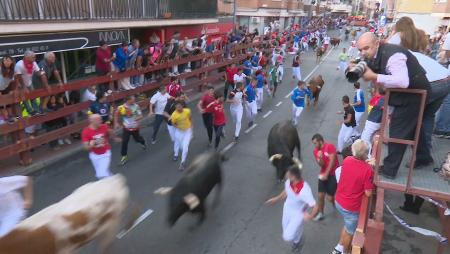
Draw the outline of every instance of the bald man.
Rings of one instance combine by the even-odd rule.
[[[365,59],[368,65],[362,77],[367,81],[371,81],[386,88],[417,89],[426,90],[430,95],[430,85],[425,71],[418,62],[415,56],[408,50],[400,46],[389,44],[380,44],[378,40],[373,33],[366,32],[362,35],[357,42],[357,46],[360,51],[361,56]],[[400,93],[391,93],[389,101],[389,106],[393,107],[393,111],[389,128],[390,137],[402,139],[413,140],[417,123],[420,103],[420,96],[416,94]],[[388,143],[388,154],[384,159],[384,166],[381,173],[386,177],[392,179],[396,177],[399,168],[407,145]],[[417,151],[416,167],[430,163],[431,156],[429,151],[423,143],[423,135],[421,135]]]
[[[102,117],[98,114],[93,114],[89,116],[89,125],[83,130],[82,135],[82,141],[85,149],[89,151],[89,157],[94,167],[96,174],[97,179],[100,179],[111,176],[112,174],[109,169],[111,160],[111,149],[110,145],[108,141],[109,137],[113,137],[116,142],[120,142],[122,140],[116,137],[112,129],[109,128],[108,125],[102,123]]]

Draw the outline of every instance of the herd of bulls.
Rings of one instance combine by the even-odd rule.
[[[108,178],[81,186],[66,198],[29,217],[17,225],[15,229],[0,239],[0,254],[21,254],[25,253],[44,254],[62,254],[71,253],[95,239],[99,240],[100,252],[105,253],[119,231],[121,225],[129,206],[129,190],[124,176],[119,174]],[[213,189],[217,186],[217,195],[215,199],[215,205],[219,201],[221,188],[223,183],[222,172],[222,163],[227,159],[223,154],[215,152],[208,152],[197,156],[190,165],[183,176],[173,188],[159,188],[155,193],[168,195],[168,209],[167,220],[169,225],[173,226],[181,216],[188,212],[199,215],[199,224],[205,219],[206,211],[205,202],[207,197]],[[268,135],[268,158],[276,169],[276,177],[280,183],[283,179],[288,167],[296,163],[302,169],[300,141],[296,128],[287,120],[274,125]],[[138,216],[132,216],[131,220],[127,224],[128,228]],[[298,153],[298,158],[293,156],[296,148]]]

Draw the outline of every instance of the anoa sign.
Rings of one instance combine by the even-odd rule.
[[[6,55],[15,56],[22,56],[27,50],[31,50],[38,54],[50,51],[57,52],[74,50],[88,48],[98,47],[100,41],[104,41],[110,45],[119,44],[125,41],[129,41],[129,33],[128,29],[120,29],[116,30],[83,31],[76,32],[43,34],[12,35],[0,36],[0,58]]]

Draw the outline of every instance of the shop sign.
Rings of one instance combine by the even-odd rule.
[[[102,40],[111,45],[119,44],[124,41],[129,41],[129,33],[128,29],[119,29],[115,30],[83,31],[76,32],[40,34],[14,35],[0,36],[0,57],[7,55],[16,56],[22,56],[26,51],[31,50],[38,54],[50,51],[56,52],[67,51],[97,47]]]

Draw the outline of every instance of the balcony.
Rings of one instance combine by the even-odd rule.
[[[440,1],[442,2],[435,1],[437,2],[433,4],[433,6],[432,10],[433,16],[437,16],[448,17],[450,16],[450,2],[446,1],[447,2]]]
[[[304,5],[301,1],[297,0],[289,0],[287,6],[289,11],[298,11],[303,10],[304,6]]]
[[[11,21],[29,21],[78,20],[128,20],[151,19],[173,18],[178,19],[191,18],[211,18],[216,17],[217,7],[217,1],[205,0],[191,0],[187,1],[181,0],[0,0],[0,22]]]

